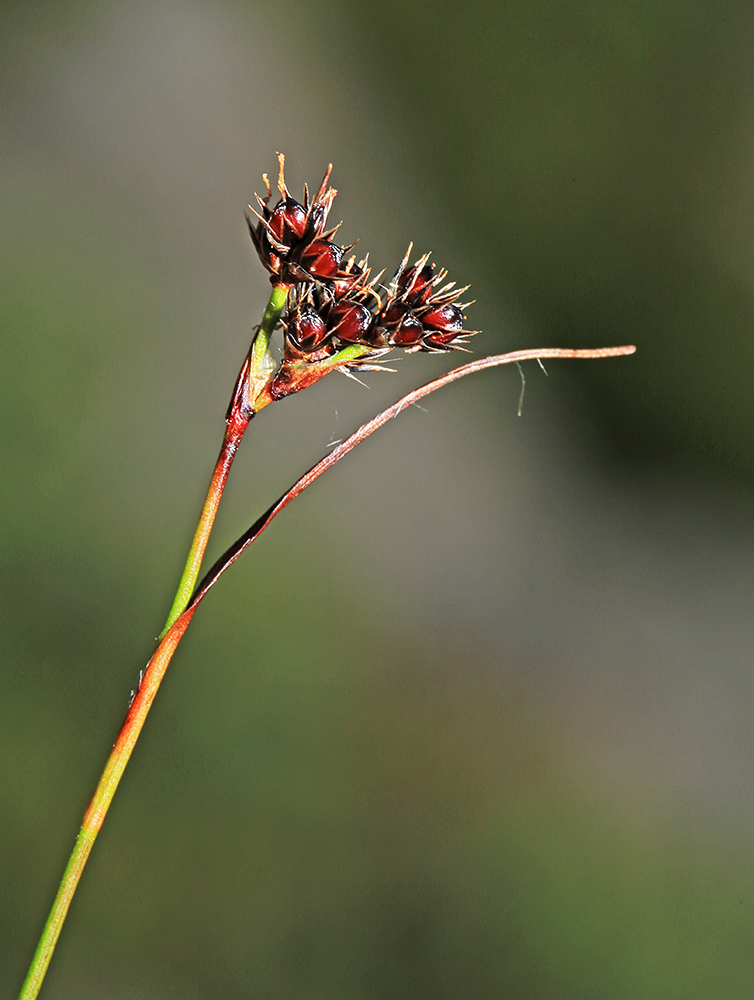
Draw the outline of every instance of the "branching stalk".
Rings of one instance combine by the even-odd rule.
[[[260,325],[237,379],[227,413],[223,441],[177,591],[158,648],[149,663],[84,819],[18,1000],[29,1000],[38,994],[71,900],[98,832],[170,659],[194,611],[180,620],[194,589],[219,505],[237,449],[255,412],[270,400],[261,398],[274,368],[268,352],[269,341],[287,301],[290,286],[280,281],[274,285]]]
[[[259,407],[258,401],[271,373],[268,350],[270,338],[287,301],[289,285],[279,283],[274,286],[257,333],[239,374],[226,417],[226,428],[221,448],[175,597],[160,638],[163,638],[187,605],[199,574],[202,561],[220,502],[236,452],[251,418]]]
[[[532,359],[555,358],[600,358],[631,354],[636,349],[632,346],[589,350],[547,349],[519,351],[480,359],[455,369],[411,392],[362,426],[315,465],[269,508],[215,563],[169,626],[147,666],[86,813],[49,916],[18,1000],[33,1000],[38,995],[71,901],[90,853],[168,665],[199,604],[222,574],[265,529],[278,513],[326,471],[378,429],[418,400],[462,377],[495,366]],[[217,469],[213,481],[225,483],[227,472],[218,474]],[[226,463],[228,469],[233,454]]]
[[[472,303],[459,301],[466,290],[446,281],[447,272],[431,263],[427,253],[410,265],[411,245],[389,284],[380,285],[380,275],[372,277],[367,257],[358,262],[333,240],[338,228],[327,230],[327,219],[336,191],[329,185],[330,165],[314,199],[305,185],[302,204],[291,196],[284,179],[284,157],[278,153],[280,201],[271,206],[272,189],[264,174],[266,193],[247,217],[251,238],[261,262],[271,276],[273,288],[261,322],[240,371],[227,412],[223,440],[179,585],[157,648],[149,662],[87,810],[19,999],[33,1000],[39,992],[76,887],[168,665],[196,609],[215,582],[284,507],[353,448],[411,404],[455,380],[490,367],[533,358],[599,358],[633,353],[634,347],[581,350],[548,349],[513,352],[470,362],[410,393],[357,430],[304,475],[225,552],[197,586],[202,561],[234,458],[251,418],[265,406],[314,384],[338,368],[349,373],[373,369],[387,352],[398,347],[408,352],[443,352],[463,348],[474,331],[465,329],[465,309]],[[284,321],[283,358],[277,366],[267,348],[294,286]]]

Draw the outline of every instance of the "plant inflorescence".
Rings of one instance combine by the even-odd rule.
[[[258,208],[247,219],[254,247],[271,278],[272,292],[234,386],[220,450],[185,565],[159,644],[147,665],[84,818],[18,1000],[32,1000],[38,994],[79,879],[169,663],[198,606],[219,577],[287,504],[369,435],[419,399],[468,374],[506,363],[549,357],[594,358],[634,353],[633,347],[574,350],[555,348],[520,351],[474,360],[409,393],[354,432],[298,480],[215,563],[198,584],[199,574],[210,533],[237,449],[252,418],[266,405],[312,385],[333,370],[352,372],[380,368],[384,356],[391,350],[438,353],[463,349],[473,332],[464,328],[467,303],[459,301],[468,288],[458,288],[424,255],[410,264],[411,245],[390,281],[382,283],[383,273],[372,275],[367,258],[360,260],[333,240],[339,227],[327,230],[327,220],[336,192],[329,184],[330,166],[314,198],[305,186],[301,203],[292,198],[285,183],[283,156],[279,154],[279,199],[271,208],[272,190],[265,174],[266,197],[257,197]],[[278,364],[269,351],[270,340],[278,326],[283,330],[283,357]]]
[[[305,184],[302,203],[292,198],[285,181],[283,154],[279,154],[278,200],[271,208],[272,188],[265,174],[266,196],[256,196],[258,206],[247,218],[250,234],[262,265],[269,271],[273,285],[291,289],[283,316],[283,359],[255,400],[257,405],[298,392],[337,367],[347,372],[373,370],[390,350],[441,352],[461,349],[474,331],[464,329],[464,310],[471,304],[458,301],[467,289],[447,280],[447,270],[437,269],[427,253],[410,265],[411,244],[390,282],[382,283],[384,272],[373,275],[367,257],[357,261],[351,246],[343,247],[333,240],[340,226],[327,230],[327,220],[336,192],[329,184],[331,165],[313,199]]]

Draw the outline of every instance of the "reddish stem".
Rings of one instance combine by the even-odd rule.
[[[29,1000],[37,996],[81,875],[130,756],[171,658],[194,613],[193,608],[184,613],[163,638],[148,664],[137,692],[129,708],[127,715],[85,815],[46,924],[18,1000]]]

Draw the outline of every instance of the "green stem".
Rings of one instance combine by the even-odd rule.
[[[263,387],[268,383],[272,368],[272,360],[268,353],[269,342],[273,331],[287,302],[290,286],[284,283],[274,284],[270,298],[265,309],[260,327],[252,344],[250,355],[249,390],[251,409],[255,411],[257,398]]]
[[[268,349],[270,338],[286,303],[289,287],[283,284],[275,284],[268,302],[258,331],[252,344],[248,361],[242,369],[228,413],[226,431],[185,565],[167,620],[160,637],[162,639],[187,606],[194,588],[225,485],[238,447],[242,439],[262,387],[269,378],[270,370]]]
[[[19,1000],[32,1000],[38,995],[71,901],[92,848],[170,660],[193,615],[193,609],[181,617],[168,632],[158,647],[148,665],[115,744],[100,778],[94,795],[86,812],[49,915],[20,993]]]
[[[221,449],[211,480],[184,569],[165,626],[160,636],[161,640],[181,614],[187,605],[199,574],[203,557],[235,454],[248,424],[248,420],[228,422]]]
[[[259,407],[257,401],[271,374],[272,366],[268,351],[269,341],[287,300],[289,288],[286,284],[276,284],[273,288],[258,331],[239,375],[226,419],[226,431],[188,557],[170,613],[158,647],[148,665],[84,818],[18,1000],[34,1000],[38,995],[69,907],[85,865],[170,660],[194,613],[194,608],[186,611],[198,574],[220,501],[236,451],[251,418]]]
[[[336,368],[348,363],[355,361],[372,351],[372,348],[361,344],[352,344],[342,349],[332,356],[321,363],[322,368]]]

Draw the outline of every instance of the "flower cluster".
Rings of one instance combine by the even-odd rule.
[[[262,175],[268,192],[264,198],[256,195],[261,213],[249,208],[258,221],[256,225],[247,217],[251,237],[261,261],[270,274],[272,281],[288,284],[310,281],[332,280],[338,276],[345,249],[334,243],[331,238],[339,227],[325,232],[326,220],[337,191],[328,185],[332,165],[329,165],[317,194],[311,201],[308,188],[305,184],[303,205],[290,196],[284,177],[284,156],[278,153],[279,165],[278,187],[282,197],[271,210],[269,204],[272,193],[267,174]]]
[[[302,204],[291,197],[284,180],[284,158],[279,154],[279,201],[270,209],[271,189],[265,174],[266,198],[257,197],[260,212],[253,211],[257,221],[248,220],[254,246],[272,281],[293,287],[283,324],[285,329],[285,362],[289,364],[326,362],[345,348],[360,344],[365,350],[352,364],[359,364],[396,347],[409,352],[463,349],[465,338],[475,331],[464,330],[464,309],[470,304],[457,301],[466,290],[446,281],[447,272],[431,264],[427,253],[410,266],[411,245],[390,283],[380,284],[382,273],[372,278],[367,259],[346,258],[351,247],[341,247],[332,240],[339,227],[326,231],[326,222],[336,191],[329,186],[330,166],[314,199],[305,185]]]
[[[284,323],[286,330],[286,353],[319,358],[330,356],[352,344],[363,344],[374,355],[398,346],[408,352],[423,351],[437,352],[463,348],[464,338],[472,332],[463,329],[465,304],[457,301],[466,289],[456,289],[453,282],[443,284],[448,273],[443,270],[436,272],[427,255],[408,266],[410,247],[396,274],[386,287],[379,285],[380,274],[372,280],[365,260],[357,264],[352,257],[343,268],[343,279],[303,286],[297,289]]]

